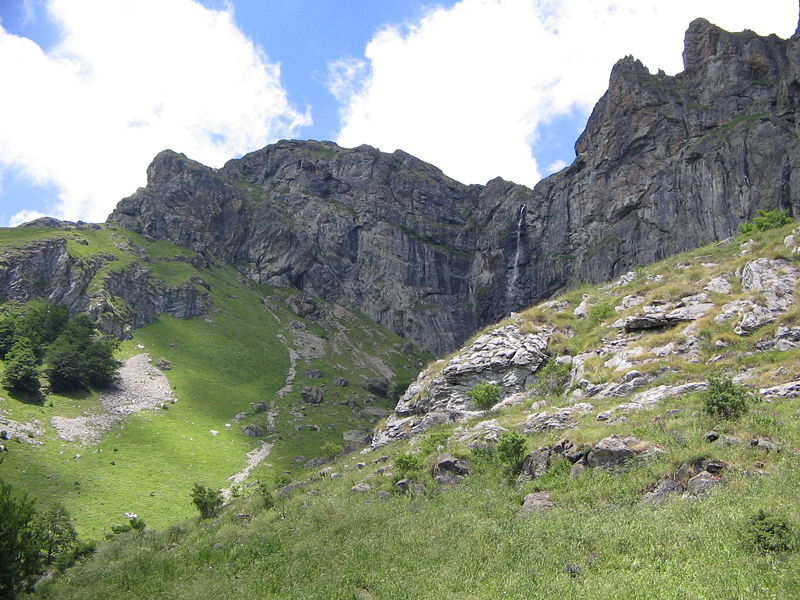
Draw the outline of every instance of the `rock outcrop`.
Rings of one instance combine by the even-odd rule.
[[[421,373],[415,382],[411,384],[396,406],[394,414],[389,417],[384,428],[373,439],[373,447],[379,447],[392,440],[413,436],[435,425],[454,422],[483,413],[485,409],[478,407],[469,396],[470,390],[479,383],[486,382],[497,387],[499,401],[524,391],[526,384],[547,360],[546,349],[550,333],[547,329],[532,333],[523,333],[516,324],[512,324],[499,327],[479,337],[471,344],[444,364],[436,363]]]
[[[69,254],[67,240],[61,236],[36,241],[0,252],[0,300],[25,302],[34,298],[42,298],[67,308],[72,314],[85,313],[95,320],[103,331],[121,338],[129,336],[131,330],[151,323],[161,314],[167,314],[180,318],[187,318],[204,314],[210,305],[210,297],[206,290],[192,282],[172,287],[153,278],[146,264],[135,262],[121,268],[109,268],[117,259],[111,254],[99,254],[86,259],[75,258]]]
[[[600,282],[621,274],[634,265],[656,261],[681,250],[729,236],[759,209],[781,208],[798,215],[800,147],[796,128],[800,101],[800,38],[761,37],[752,32],[729,33],[701,19],[692,22],[685,36],[684,71],[677,75],[651,74],[642,63],[628,56],[613,67],[608,90],[598,103],[575,147],[577,156],[571,166],[539,183],[533,190],[500,179],[469,187],[446,177],[440,170],[403,152],[386,154],[367,146],[347,150],[328,142],[281,141],[213,170],[168,150],[158,155],[148,169],[148,185],[120,203],[108,221],[154,237],[223,258],[257,282],[300,288],[308,293],[362,310],[380,323],[439,354],[456,347],[481,326],[582,281]]]

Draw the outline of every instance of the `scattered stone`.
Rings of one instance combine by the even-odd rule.
[[[628,295],[624,297],[619,305],[615,306],[615,311],[620,312],[641,304],[645,301],[645,296]]]
[[[676,480],[670,478],[666,478],[659,481],[652,490],[644,494],[643,499],[645,501],[654,504],[660,504],[666,501],[671,496],[679,494],[684,492],[686,488]]]
[[[551,500],[548,492],[539,492],[526,495],[522,505],[518,512],[518,516],[524,516],[533,512],[546,511],[550,510],[555,506]]]
[[[353,443],[359,445],[366,445],[370,442],[372,437],[370,433],[362,430],[347,430],[342,435],[342,439],[346,442]]]
[[[167,371],[172,369],[172,364],[167,360],[163,358],[160,358],[157,362],[156,364],[157,368],[158,368],[163,371]]]
[[[589,308],[589,302],[590,296],[587,294],[583,294],[582,299],[578,306],[574,309],[573,313],[576,318],[582,319],[587,317]]]
[[[702,464],[703,468],[708,472],[715,475],[720,473],[725,467],[725,463],[719,460],[715,459],[706,459]]]
[[[284,486],[279,489],[278,494],[281,497],[285,497],[289,495],[294,491],[303,488],[306,482],[296,481],[288,484]],[[333,475],[330,476],[333,478]]]
[[[577,577],[582,574],[582,570],[580,567],[570,563],[566,563],[565,568],[566,572],[572,577]]]
[[[305,456],[299,455],[297,457],[296,455],[293,459],[294,462],[300,464],[300,463],[304,463],[306,460]]]
[[[520,481],[535,479],[542,476],[550,467],[551,461],[551,449],[548,447],[542,447],[528,454],[523,461],[519,477]]]
[[[404,493],[408,492],[411,482],[409,479],[404,478],[397,481],[394,485],[395,489],[400,493]]]
[[[586,460],[588,466],[596,468],[614,468],[619,466],[637,454],[640,454],[649,448],[642,441],[635,437],[631,436],[622,436],[618,434],[614,434],[599,441],[588,454]]]
[[[299,432],[300,431],[305,431],[318,432],[320,431],[320,427],[314,424],[300,424],[294,426],[294,429]]]
[[[314,379],[321,378],[323,374],[322,373],[319,369],[308,369],[303,372],[306,379]]]
[[[424,494],[426,488],[424,483],[418,483],[413,486],[413,493],[416,497],[417,496]]]
[[[364,389],[370,393],[383,398],[387,397],[390,383],[386,378],[368,378],[364,384]]]
[[[779,452],[780,448],[772,442],[762,437],[751,439],[750,444],[751,447],[760,449],[764,450],[768,452]]]
[[[576,479],[581,476],[586,468],[584,464],[580,462],[575,462],[577,463],[573,464],[570,470],[570,475],[569,475],[571,479]]]
[[[329,462],[328,458],[323,456],[319,456],[321,457],[316,457],[309,460],[305,462],[304,467],[311,469],[321,467]]]
[[[262,437],[265,433],[263,429],[259,426],[255,424],[248,424],[243,427],[242,430],[244,434],[250,437]]]
[[[721,480],[707,471],[703,471],[688,480],[686,487],[687,493],[695,495],[701,494],[707,491],[713,487],[720,484]]]
[[[759,389],[759,394],[766,398],[795,398],[800,397],[800,381],[793,381],[768,388]]]
[[[238,520],[243,521],[249,521],[252,517],[253,516],[249,513],[241,512],[242,513],[238,513],[235,515]]]
[[[320,404],[324,397],[324,393],[322,389],[316,387],[310,386],[304,386],[301,391],[301,398],[303,402],[311,404]]]
[[[380,490],[376,492],[376,496],[379,498],[384,499],[390,498],[392,494],[388,491],[384,490]]]
[[[704,436],[707,442],[713,442],[719,439],[720,436],[719,433],[714,430],[712,430],[708,432]]]
[[[266,402],[262,401],[257,401],[259,402],[253,403],[251,405],[253,409],[254,413],[258,414],[266,412],[268,408]]]
[[[366,466],[367,465],[363,462],[359,462],[356,466],[357,469],[360,470],[364,469]]]
[[[368,492],[372,489],[370,485],[362,482],[355,485],[351,488],[352,493],[353,492],[360,493],[364,493]]]
[[[378,464],[383,463],[388,461],[389,457],[387,455],[383,455],[373,461],[375,462],[373,463]]]
[[[732,290],[732,286],[725,276],[719,276],[709,281],[704,288],[704,291],[722,294],[730,294]]]
[[[345,378],[340,376],[335,376],[332,381],[333,385],[340,387],[346,387],[349,385],[349,381]]]
[[[459,484],[470,471],[470,466],[468,461],[456,457],[450,454],[440,454],[436,459],[432,469],[432,475],[435,481],[440,485],[452,485]]]
[[[391,411],[381,407],[377,406],[371,406],[367,407],[360,411],[361,415],[369,417],[384,418],[388,417],[391,413]]]

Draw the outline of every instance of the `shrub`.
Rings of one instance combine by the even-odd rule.
[[[523,435],[513,432],[503,432],[499,438],[495,448],[498,457],[501,462],[508,467],[513,474],[519,470],[526,455],[526,439]]]
[[[41,547],[39,543],[34,522],[36,514],[33,501],[27,497],[14,495],[10,486],[0,480],[0,598],[14,598],[16,591],[26,586],[34,575],[40,572],[41,561],[40,557]]]
[[[36,392],[39,388],[37,360],[31,342],[26,338],[20,338],[14,344],[6,356],[6,363],[3,378],[3,385],[7,388],[30,392]]]
[[[499,398],[499,387],[486,381],[482,381],[474,386],[467,392],[467,396],[471,399],[477,408],[484,409],[488,409],[498,402]]]
[[[394,465],[399,474],[404,478],[408,476],[410,473],[420,471],[423,466],[423,460],[421,456],[413,453],[402,453],[395,457]]]
[[[257,493],[261,498],[263,503],[263,507],[268,510],[275,506],[275,500],[267,485],[261,482],[258,482],[257,487]]]
[[[703,404],[703,411],[710,416],[727,420],[736,420],[742,417],[748,410],[749,403],[757,400],[757,396],[745,387],[734,383],[730,377],[720,377],[710,376],[708,380],[708,388],[699,394]]]
[[[195,482],[191,496],[193,504],[196,506],[200,513],[201,518],[210,518],[215,516],[223,503],[222,495],[220,491],[211,489]]]
[[[440,446],[446,446],[450,436],[447,432],[436,432],[428,435],[421,440],[418,446],[422,455],[426,456],[438,451]]]
[[[329,460],[333,460],[338,454],[342,453],[343,449],[342,444],[337,443],[329,441],[322,444],[321,449],[322,455],[329,459]]]
[[[740,232],[747,235],[756,232],[764,231],[781,227],[793,221],[784,210],[778,210],[769,211],[763,210],[757,210],[757,216],[753,218],[750,222],[744,223],[739,225]]]
[[[65,507],[59,503],[53,503],[46,512],[40,514],[36,520],[37,535],[41,543],[45,561],[48,564],[52,563],[57,557],[70,551],[77,541],[77,533],[72,523],[71,517]]]
[[[589,310],[587,315],[589,320],[593,323],[598,323],[615,314],[614,306],[610,301],[606,300],[593,305]]]
[[[758,550],[766,552],[780,552],[793,550],[797,545],[797,534],[791,524],[783,517],[769,513],[760,509],[756,514],[751,517],[748,523],[747,530],[749,540]]]
[[[564,386],[569,382],[571,371],[571,365],[566,363],[562,364],[557,363],[552,357],[536,375],[536,380],[532,387],[539,395],[556,395],[562,393]]]

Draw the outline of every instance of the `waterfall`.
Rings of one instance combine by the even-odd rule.
[[[519,265],[523,250],[522,245],[522,237],[526,208],[526,204],[522,204],[519,209],[516,233],[516,250],[514,259],[512,275],[509,291],[516,292],[517,283],[519,275]]]

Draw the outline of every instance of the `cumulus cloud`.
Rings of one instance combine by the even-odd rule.
[[[607,87],[610,69],[619,58],[632,53],[654,71],[660,68],[672,74],[681,70],[683,33],[691,20],[701,15],[729,30],[753,29],[762,34],[775,32],[785,37],[793,32],[798,4],[790,0],[776,0],[756,6],[749,0],[485,0],[463,0],[451,8],[432,10],[415,25],[386,28],[377,33],[366,47],[365,55],[340,64],[362,64],[351,73],[340,65],[332,67],[331,88],[341,105],[342,124],[337,142],[350,147],[367,142],[389,152],[399,147],[441,167],[448,174],[467,183],[482,183],[497,175],[531,186],[541,177],[532,147],[536,142],[538,128],[558,115],[576,111],[586,115]]]
[[[212,11],[191,0],[50,0],[46,7],[63,34],[58,46],[46,52],[31,40],[10,34],[0,24],[0,127],[0,164],[18,169],[38,183],[54,184],[59,191],[60,217],[102,221],[119,199],[145,183],[145,168],[156,152],[169,147],[215,167],[231,157],[260,147],[280,137],[295,137],[299,128],[310,123],[310,113],[292,107],[280,82],[280,68],[237,29],[231,10]]]
[[[38,218],[45,216],[43,213],[33,210],[22,210],[13,215],[9,220],[8,227],[14,227],[20,224],[24,223],[29,222]]]

